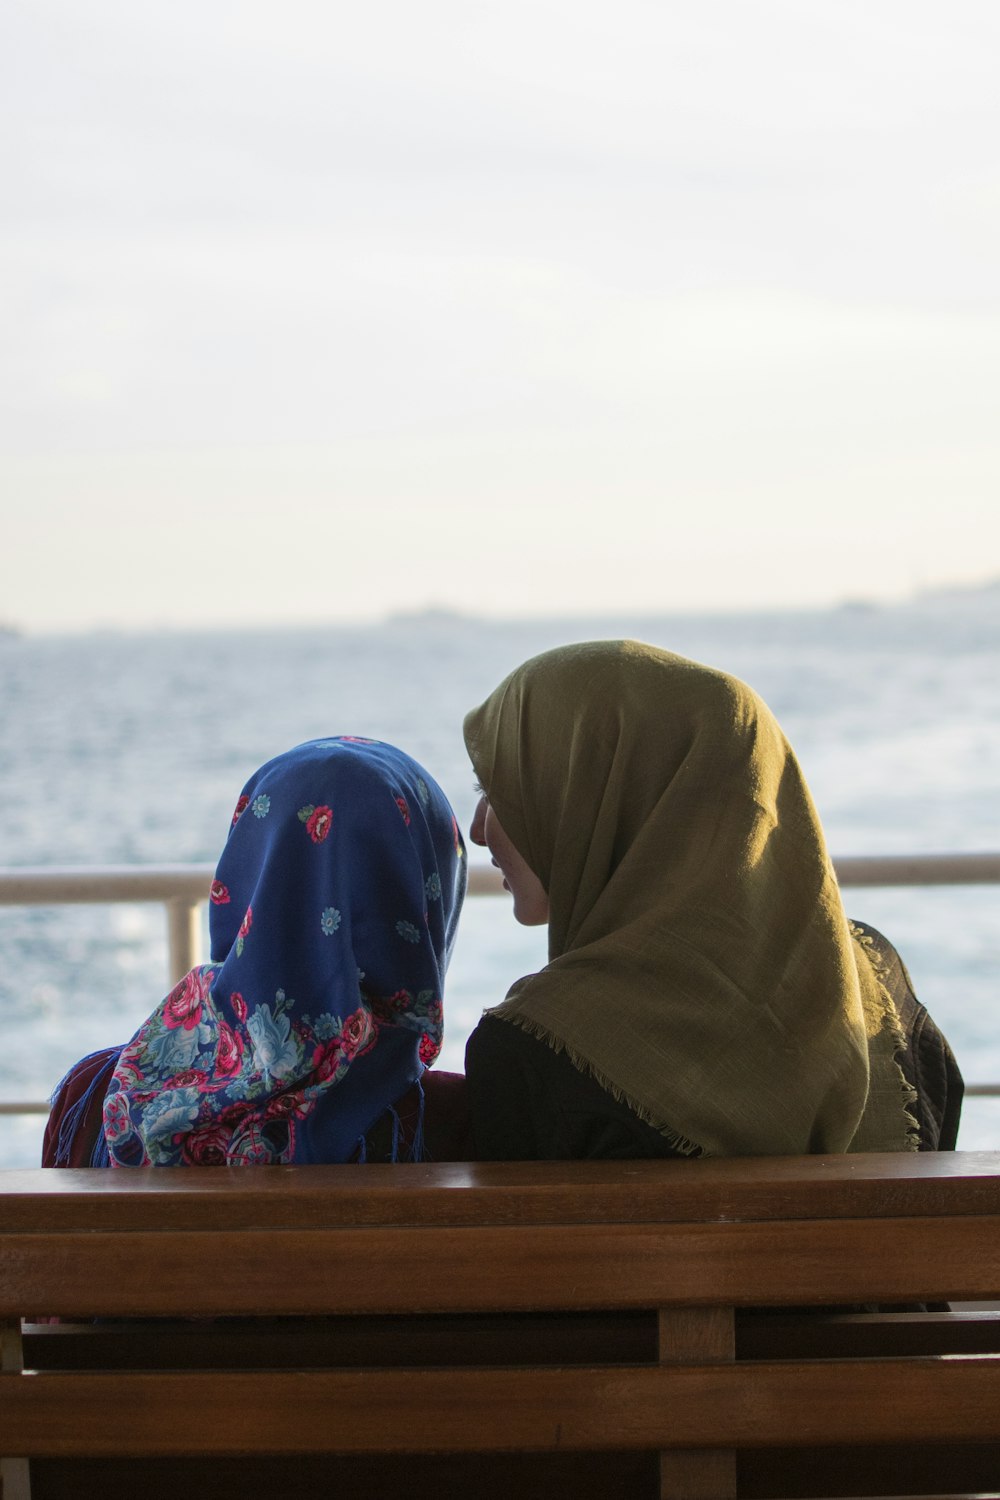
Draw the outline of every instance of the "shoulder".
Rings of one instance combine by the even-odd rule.
[[[551,1159],[602,1158],[649,1158],[676,1154],[663,1136],[588,1072],[576,1066],[568,1054],[510,1022],[487,1014],[470,1037],[466,1054],[466,1069],[477,1147],[481,1157]]]
[[[946,1038],[922,1003],[917,999],[908,970],[893,944],[879,931],[868,924],[852,920],[852,930],[871,960],[894,1005],[903,1032],[904,1047],[897,1059],[906,1079],[918,1096],[913,1107],[918,1123],[921,1150],[953,1150],[957,1142],[964,1085],[959,1067]]]

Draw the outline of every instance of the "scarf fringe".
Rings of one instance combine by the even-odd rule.
[[[420,1079],[414,1083],[418,1096],[417,1122],[412,1139],[407,1147],[405,1127],[396,1108],[390,1104],[384,1113],[391,1117],[391,1129],[390,1160],[392,1164],[421,1162],[432,1159],[426,1155],[424,1135],[425,1102],[426,1098]],[[367,1133],[359,1136],[356,1152],[352,1159],[355,1164],[366,1164],[368,1157],[368,1144]]]
[[[701,1146],[655,1118],[646,1107],[636,1101],[589,1060],[566,1045],[563,1040],[527,1016],[515,1014],[505,1014],[502,1018],[549,1046],[557,1054],[564,1054],[578,1071],[591,1078],[617,1102],[623,1104],[641,1121],[658,1132],[677,1153],[690,1157],[706,1157],[710,1154]]]
[[[424,1137],[425,1095],[421,1081],[418,1077],[415,1085],[419,1098],[417,1125],[415,1130],[408,1157],[409,1163],[417,1163],[432,1159],[426,1155]]]
[[[888,987],[888,970],[882,953],[873,937],[860,929],[850,918],[848,924],[851,937],[862,950],[870,965],[876,984],[878,997],[877,1018],[879,1023],[876,1032],[869,1034],[870,1051],[877,1039],[887,1032],[891,1040],[891,1048],[886,1060],[895,1071],[894,1086],[898,1092],[904,1135],[904,1149],[917,1152],[920,1147],[920,1125],[911,1107],[919,1100],[918,1090],[909,1083],[898,1060],[907,1051],[907,1038],[898,1012]],[[866,1014],[866,1027],[870,1018]]]
[[[113,1049],[104,1066],[97,1070],[84,1092],[66,1111],[60,1123],[52,1165],[58,1167],[69,1167],[76,1136],[99,1089],[102,1103],[110,1077],[114,1070],[122,1049]],[[72,1076],[87,1063],[109,1050],[102,1048],[88,1055],[70,1069],[55,1088],[49,1100],[50,1107],[54,1107],[58,1098]],[[102,1124],[91,1152],[91,1166],[105,1166],[109,1165],[107,1145]]]

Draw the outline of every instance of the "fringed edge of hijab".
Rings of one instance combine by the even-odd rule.
[[[484,1014],[512,1024],[546,1045],[557,1054],[563,1054],[579,1072],[592,1079],[617,1102],[625,1105],[637,1118],[660,1134],[675,1151],[686,1157],[706,1157],[710,1155],[700,1145],[654,1118],[649,1110],[613,1081],[589,1059],[568,1046],[564,1041],[538,1022],[525,1015],[506,1013],[500,1016],[496,1010],[487,1010]]]
[[[869,1095],[858,1127],[847,1150],[851,1153],[889,1151],[919,1151],[920,1127],[912,1108],[919,1098],[918,1092],[907,1080],[898,1059],[907,1049],[906,1034],[886,982],[886,968],[875,940],[849,920],[848,926],[855,948],[867,960],[868,976],[858,967],[870,1065]]]
[[[867,963],[867,974],[858,964],[859,980],[869,1058],[869,1091],[859,1123],[847,1149],[848,1153],[919,1151],[920,1127],[912,1108],[919,1098],[918,1091],[908,1082],[899,1061],[907,1046],[906,1034],[885,980],[886,970],[875,941],[849,921],[850,936]],[[484,1013],[514,1025],[549,1047],[555,1054],[564,1054],[572,1065],[664,1138],[673,1150],[686,1157],[707,1157],[712,1154],[686,1136],[663,1123],[591,1061],[542,1024],[521,1012],[499,1014],[499,1007]]]

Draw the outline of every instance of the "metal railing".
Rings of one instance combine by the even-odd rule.
[[[173,985],[196,964],[200,939],[200,907],[206,903],[214,869],[208,865],[187,865],[0,868],[0,904],[41,906],[71,904],[161,903],[167,912],[169,982]],[[842,857],[833,861],[840,886],[885,887],[1000,884],[1000,852]],[[498,870],[480,863],[471,863],[469,873],[469,896],[502,895],[502,879]],[[0,1115],[48,1113],[48,1102],[32,1101],[0,1101]],[[965,1096],[1000,1096],[999,1083],[966,1084]]]

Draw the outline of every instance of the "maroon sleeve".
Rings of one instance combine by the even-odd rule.
[[[41,1165],[45,1167],[87,1167],[91,1165],[93,1152],[103,1133],[102,1111],[105,1094],[121,1049],[120,1045],[93,1053],[73,1066],[59,1085],[53,1097],[50,1113],[44,1132]]]

